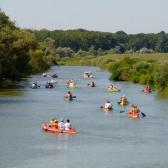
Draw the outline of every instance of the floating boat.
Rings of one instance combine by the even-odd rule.
[[[46,123],[43,123],[41,127],[43,128],[41,129],[47,132],[55,133],[68,134],[73,134],[77,133],[76,129],[74,128],[68,129],[70,130],[61,130],[54,128],[48,127],[50,126]]]
[[[51,78],[50,83],[55,84],[53,83],[57,83],[57,80],[53,79],[52,80]]]
[[[130,103],[127,101],[119,101],[118,104],[124,106],[124,105],[128,105]]]
[[[76,88],[76,84],[74,83],[69,83],[68,87],[71,88]]]
[[[106,108],[103,106],[100,107],[103,111],[107,112],[113,110],[112,106],[111,108]]]
[[[52,78],[58,78],[58,75],[56,74],[51,75]]]
[[[139,114],[140,113],[136,113],[128,112],[128,115],[130,118],[137,119],[140,117]]]
[[[153,91],[149,90],[143,89],[145,90],[141,90],[145,93],[149,94]]]
[[[108,92],[119,92],[120,90],[116,88],[108,88],[108,90],[107,88]]]

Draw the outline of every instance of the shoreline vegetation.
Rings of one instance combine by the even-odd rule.
[[[111,80],[124,81],[131,81],[135,83],[148,84],[153,88],[158,90],[161,95],[168,96],[168,34],[163,31],[156,34],[152,33],[148,34],[141,33],[133,35],[131,34],[127,34],[123,31],[119,31],[115,33],[92,31],[82,29],[72,30],[54,30],[52,31],[44,29],[40,30],[22,29],[16,26],[2,10],[0,10],[0,88],[12,88],[16,81],[18,81],[31,74],[43,72],[45,71],[54,65],[78,65],[97,66],[108,71],[112,74],[110,78]]]
[[[103,56],[96,57],[92,56],[89,56],[85,58],[77,57],[66,58],[62,59],[59,61],[60,65],[87,66],[96,66],[108,71],[111,73],[110,80],[119,81],[130,81],[134,83],[137,83],[145,85],[145,84],[150,85],[153,90],[157,89],[158,91],[158,95],[165,97],[168,97],[168,54],[166,53],[157,53],[153,54],[110,54]]]

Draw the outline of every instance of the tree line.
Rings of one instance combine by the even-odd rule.
[[[168,34],[163,31],[159,33],[155,34],[154,33],[148,34],[141,33],[137,34],[127,34],[123,31],[119,31],[115,33],[102,32],[94,31],[88,31],[83,29],[71,30],[64,31],[62,30],[55,30],[51,31],[46,29],[41,29],[43,30],[35,30],[33,31],[38,41],[43,41],[47,38],[50,38],[54,40],[54,45],[57,49],[58,47],[65,48],[70,48],[73,52],[84,51],[90,51],[90,50],[95,52],[95,56],[99,52],[108,50],[112,53],[130,53],[137,52],[154,53],[152,52],[167,53],[168,51]]]

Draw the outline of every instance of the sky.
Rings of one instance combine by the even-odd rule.
[[[82,28],[83,29],[99,31],[108,32],[112,32],[114,33],[121,30],[129,34],[144,33],[157,33],[161,31],[164,31],[168,33],[168,0],[0,0],[0,6],[1,10],[5,12],[9,16],[11,20],[16,22],[16,25],[22,28],[41,29],[45,28],[51,30],[61,29],[65,30]]]

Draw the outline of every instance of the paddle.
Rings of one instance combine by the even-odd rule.
[[[143,118],[147,116],[146,115],[145,113],[141,112],[141,114]]]
[[[121,113],[125,112],[125,110],[120,110],[120,114]]]
[[[64,98],[68,98],[70,101],[74,100],[72,99],[77,97],[75,96],[70,96],[72,97],[64,96]]]

